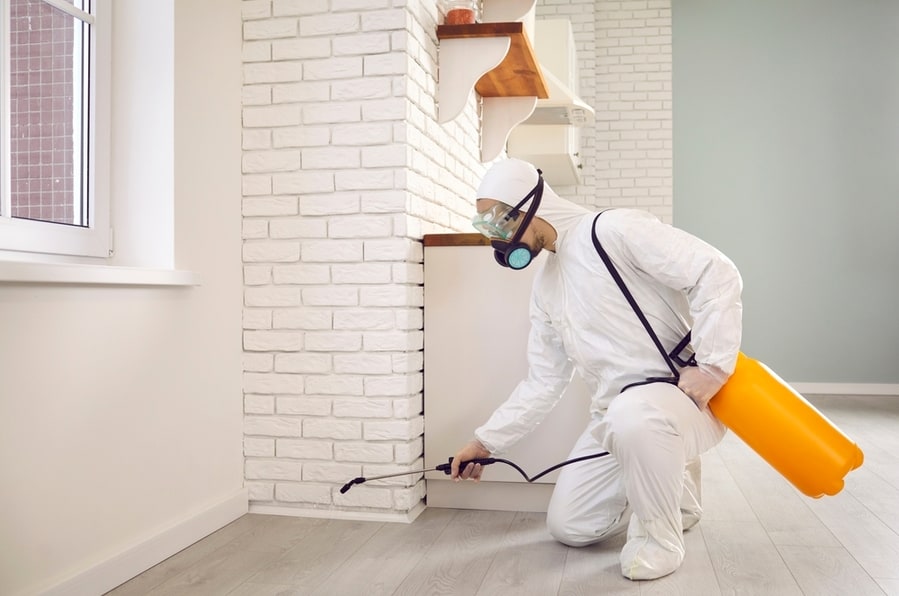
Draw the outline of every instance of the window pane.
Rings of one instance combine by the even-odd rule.
[[[89,11],[86,5],[89,4],[89,0],[58,0],[60,1],[73,6],[82,10]]]
[[[10,180],[12,217],[30,219],[81,226],[89,225],[83,172],[87,171],[82,129],[85,54],[87,46],[87,25],[39,0],[10,0]]]

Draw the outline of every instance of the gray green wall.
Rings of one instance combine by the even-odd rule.
[[[766,362],[788,381],[823,383],[899,383],[899,72],[899,2],[834,0],[677,0],[673,1],[674,223],[719,247],[736,262],[744,278],[744,352]]]

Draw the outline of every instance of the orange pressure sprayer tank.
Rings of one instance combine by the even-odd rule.
[[[815,498],[836,494],[844,487],[844,477],[848,472],[861,466],[864,458],[860,448],[797,392],[763,364],[740,353],[734,374],[708,404],[717,418],[761,456],[805,495]]]

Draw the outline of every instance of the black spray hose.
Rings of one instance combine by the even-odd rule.
[[[501,463],[511,466],[521,474],[527,482],[531,483],[544,476],[562,467],[575,463],[609,455],[608,451],[579,457],[564,461],[544,470],[530,478],[523,469],[513,462],[505,459],[497,458],[480,458],[462,462],[459,467],[461,471],[469,464],[490,465],[496,463]],[[452,463],[454,458],[450,457],[447,463],[438,465],[434,468],[385,475],[368,478],[358,477],[345,484],[340,490],[341,494],[345,494],[353,485],[360,484],[370,481],[407,475],[417,474],[432,471],[440,471],[449,476],[452,472]]]

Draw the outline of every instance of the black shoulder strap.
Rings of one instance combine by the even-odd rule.
[[[612,277],[619,287],[665,361],[675,378],[679,379],[679,372],[668,353],[665,350],[656,334],[618,272],[607,253],[601,245],[595,231],[597,221],[604,211],[598,214],[594,220],[591,230],[593,244]],[[690,334],[688,334],[675,350],[678,354],[689,342]]]

